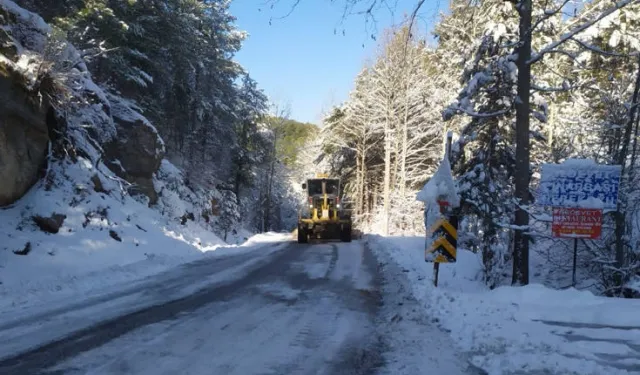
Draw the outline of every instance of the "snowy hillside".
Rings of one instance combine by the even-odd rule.
[[[56,86],[49,94],[52,105],[59,114],[57,121],[65,126],[52,130],[57,136],[51,140],[44,173],[22,198],[0,210],[0,309],[12,308],[46,300],[47,296],[80,292],[87,293],[95,289],[156,273],[178,264],[198,259],[206,253],[222,248],[231,249],[215,232],[222,233],[220,212],[214,212],[213,201],[223,201],[223,196],[216,190],[187,186],[184,174],[163,157],[164,145],[156,130],[132,102],[105,91],[93,82],[85,63],[79,63],[69,70],[55,64],[79,58],[79,52],[71,45],[62,40],[55,61],[48,73]],[[0,67],[4,66],[25,79],[26,85],[38,86],[45,53],[51,42],[49,38],[52,30],[40,17],[21,8],[9,0],[1,0],[0,6],[5,24],[3,28],[16,52],[15,56],[0,55]],[[236,245],[244,242],[253,234],[237,227],[228,229],[228,242]],[[149,179],[151,186],[145,186],[145,179],[133,171],[147,162],[161,164]],[[157,200],[150,209],[149,200]]]

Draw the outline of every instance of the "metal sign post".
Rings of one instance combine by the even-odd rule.
[[[576,278],[577,260],[578,240],[578,238],[574,238],[573,258],[572,278],[572,286],[575,287],[576,285]]]
[[[449,204],[445,201],[439,199],[438,204],[440,209],[440,213],[443,217],[436,222],[431,231],[432,243],[428,251],[428,256],[425,257],[425,260],[432,259],[434,266],[434,287],[438,284],[439,267],[440,263],[455,263],[457,260],[457,232],[458,220],[457,216],[453,215],[448,208]]]
[[[439,266],[440,262],[434,261],[433,268],[434,282],[434,286],[437,287],[438,286]],[[443,215],[445,214],[445,202],[441,201],[438,201],[440,213]],[[436,234],[435,230],[433,233]]]

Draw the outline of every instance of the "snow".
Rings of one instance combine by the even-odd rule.
[[[438,199],[442,197],[453,206],[456,207],[460,205],[460,200],[455,183],[453,179],[451,168],[448,158],[446,156],[441,162],[437,170],[431,178],[425,185],[421,191],[417,193],[416,200],[431,204],[436,204]]]
[[[51,163],[47,181],[40,181],[21,199],[10,207],[0,210],[0,271],[0,312],[29,308],[72,295],[86,295],[110,285],[122,284],[164,271],[183,263],[198,260],[213,252],[221,254],[236,252],[248,247],[290,239],[290,234],[271,233],[250,238],[241,246],[238,241],[232,246],[228,245],[201,222],[188,221],[182,226],[178,218],[186,212],[178,209],[167,210],[168,203],[162,200],[154,210],[121,190],[119,179],[112,175],[104,165],[79,157],[77,164],[67,160]],[[50,234],[39,230],[32,216],[50,217],[53,213],[67,216],[57,234]],[[180,173],[169,162],[163,161],[163,173],[155,177],[158,184],[166,183],[169,173]],[[99,178],[106,192],[95,192],[92,178]],[[173,196],[176,206],[191,207],[190,203]],[[164,186],[164,200],[171,196],[173,186]],[[24,249],[29,242],[31,250],[26,256],[14,253]]]
[[[590,198],[585,199],[578,202],[577,206],[581,208],[598,209],[604,209],[605,205],[605,203],[600,199],[594,197],[590,197]]]
[[[291,233],[285,233],[270,232],[264,233],[254,235],[245,242],[244,242],[243,246],[248,246],[256,244],[267,243],[275,243],[290,240],[293,238]]]
[[[246,242],[252,238],[255,234],[243,228],[239,228],[241,229],[235,231],[235,234],[233,231],[230,233],[228,235],[226,242],[230,244],[235,244],[237,245],[242,244]],[[261,238],[261,234],[260,236],[259,234],[257,238]]]
[[[561,164],[567,167],[584,168],[593,168],[598,166],[598,165],[594,160],[590,159],[586,159],[568,158]]]
[[[544,206],[575,207],[606,209],[615,209],[618,198],[618,186],[620,178],[621,169],[620,165],[600,165],[589,159],[569,159],[560,164],[542,164],[541,169],[541,178],[537,193],[536,204]]]
[[[21,73],[30,86],[34,84],[40,71],[42,63],[42,58],[39,54],[45,47],[47,36],[51,30],[41,17],[20,7],[10,0],[0,0],[0,7],[15,16],[15,22],[10,18],[6,20],[2,20],[2,30],[6,31],[11,40],[7,41],[7,45],[14,45],[18,53],[17,60],[15,62],[4,56],[4,54],[0,54],[0,62],[13,70]]]
[[[28,11],[19,6],[14,2],[10,0],[0,0],[0,6],[15,15],[23,23],[28,24],[32,28],[43,34],[47,34],[51,32],[50,26],[38,15],[34,13]]]
[[[640,300],[612,299],[596,296],[589,292],[572,289],[554,290],[535,284],[522,287],[504,287],[488,290],[481,281],[482,264],[479,256],[463,249],[458,249],[458,263],[440,265],[438,288],[433,287],[431,265],[423,262],[424,238],[399,238],[370,236],[368,242],[380,258],[397,264],[403,271],[401,276],[408,279],[413,293],[428,317],[439,322],[441,328],[448,332],[461,351],[472,355],[471,363],[490,374],[534,373],[595,375],[640,373],[640,314]]]
[[[240,247],[220,247],[217,251],[204,254],[195,261],[178,268],[176,263],[168,267],[155,269],[155,274],[142,279],[139,270],[146,270],[146,264],[139,268],[133,267],[129,278],[124,278],[113,284],[107,284],[114,281],[108,278],[108,272],[101,273],[94,279],[81,279],[88,282],[97,281],[92,289],[84,291],[79,287],[69,293],[58,293],[43,296],[36,303],[0,311],[0,334],[7,343],[0,347],[0,358],[25,351],[95,325],[101,322],[192,295],[205,289],[227,284],[245,276],[254,269],[264,263],[268,256],[285,248],[289,242],[277,244],[254,241],[254,245],[247,245]]]
[[[302,290],[291,287],[290,285],[284,282],[280,281],[276,281],[276,282],[260,284],[255,287],[263,294],[277,298],[283,299],[289,301],[295,301],[302,294]]]

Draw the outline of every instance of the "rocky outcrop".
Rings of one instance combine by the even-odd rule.
[[[94,83],[78,51],[65,41],[47,39],[52,30],[40,17],[19,7],[11,1],[0,1],[0,207],[9,204],[20,198],[38,179],[45,166],[49,142],[53,162],[64,159],[67,155],[76,163],[78,155],[94,163],[96,168],[101,161],[120,177],[130,183],[129,193],[147,195],[152,205],[159,199],[153,183],[153,175],[158,169],[165,154],[163,141],[156,130],[134,104],[116,95],[108,94]],[[56,56],[45,56],[44,51],[49,43],[55,43]],[[49,102],[60,108],[65,118],[58,117]],[[92,181],[97,190],[104,190],[97,181]]]
[[[120,177],[133,184],[129,191],[133,194],[143,194],[150,198],[150,204],[156,204],[158,196],[153,183],[153,175],[158,170],[165,155],[164,143],[156,130],[134,105],[118,97],[109,95],[111,110],[118,136],[111,142],[106,145],[105,151],[109,168]]]
[[[47,115],[45,106],[39,102],[33,93],[29,91],[21,75],[0,62],[0,202],[0,206],[11,204],[25,194],[38,179],[45,165],[49,138],[46,120]]]
[[[2,3],[0,7],[0,207],[10,204],[24,195],[39,178],[45,166],[51,128],[55,126],[55,113],[49,105],[49,90],[53,89],[54,83],[46,69],[38,69],[41,65],[37,55],[32,55],[25,46],[43,46],[48,31],[43,21],[35,15],[23,12],[13,3]]]

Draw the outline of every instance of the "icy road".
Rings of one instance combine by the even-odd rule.
[[[463,360],[452,355],[444,334],[412,314],[411,301],[396,303],[397,289],[388,304],[388,288],[381,288],[384,278],[373,255],[360,241],[337,243],[302,245],[290,242],[272,244],[253,252],[198,261],[115,292],[66,305],[52,306],[48,311],[0,323],[0,336],[3,342],[0,354],[0,374],[326,374],[423,373],[452,375],[469,373]],[[420,342],[428,342],[431,355],[427,354]]]

